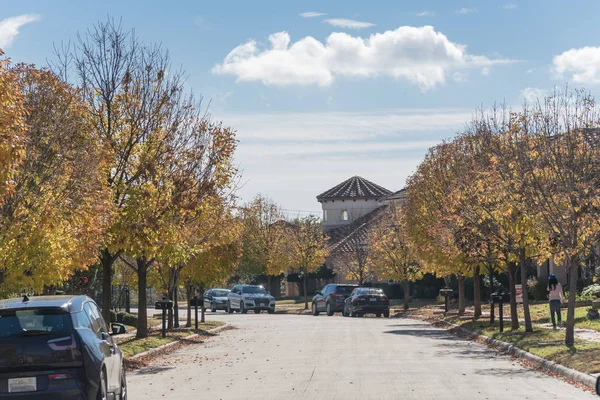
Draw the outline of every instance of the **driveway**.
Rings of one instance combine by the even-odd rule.
[[[187,347],[147,368],[128,375],[129,391],[132,399],[245,399],[399,399],[592,399],[596,397],[562,381],[523,367],[519,363],[488,348],[453,336],[426,323],[405,319],[351,318],[295,315],[239,314],[207,313],[207,318],[225,321],[237,327],[203,343]]]

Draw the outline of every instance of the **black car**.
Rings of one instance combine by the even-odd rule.
[[[320,312],[326,312],[328,316],[332,316],[335,312],[339,312],[343,311],[344,303],[345,300],[357,286],[352,284],[328,284],[312,298],[312,313],[314,316],[318,316]]]
[[[352,317],[359,316],[361,317],[365,314],[369,313],[374,314],[378,317],[382,315],[386,318],[388,318],[390,313],[388,297],[384,294],[383,290],[378,288],[372,288],[360,287],[353,290],[350,296],[345,301],[343,315]]]
[[[110,334],[126,333],[123,324],[112,324],[112,333],[110,333],[98,307],[94,301],[86,296],[50,296],[30,297],[0,300],[0,399],[83,399],[92,400],[112,398],[127,399],[126,377],[123,362],[123,354],[114,341]]]
[[[230,291],[229,289],[210,289],[205,292],[203,297],[205,310],[209,307],[212,312],[216,312],[218,310],[227,310],[227,298]]]

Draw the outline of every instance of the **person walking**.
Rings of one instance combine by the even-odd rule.
[[[548,297],[552,324],[554,329],[558,328],[557,327],[555,316],[557,313],[558,324],[561,325],[562,321],[561,311],[561,307],[563,300],[563,290],[561,285],[554,274],[551,274],[549,278],[548,285],[547,289],[549,293]]]

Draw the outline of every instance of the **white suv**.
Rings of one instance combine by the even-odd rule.
[[[269,314],[273,314],[275,310],[275,299],[264,287],[256,285],[235,285],[228,295],[227,306],[227,313],[233,313],[233,311],[238,311],[245,314],[250,310],[254,310],[255,314],[259,314],[261,310],[266,310]]]

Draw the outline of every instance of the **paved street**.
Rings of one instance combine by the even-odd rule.
[[[268,399],[496,399],[595,399],[592,395],[559,380],[523,367],[517,362],[483,346],[459,339],[423,322],[401,319],[350,318],[319,316],[234,314],[229,316],[219,312],[217,316],[207,313],[208,318],[222,320],[235,325],[238,329],[226,331],[205,343],[187,347],[173,354],[168,361],[162,360],[149,368],[128,374],[131,399],[240,399],[247,398]]]

